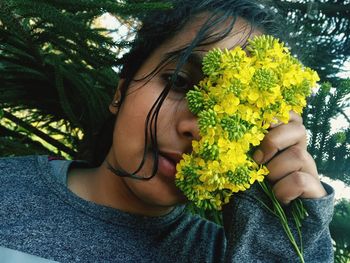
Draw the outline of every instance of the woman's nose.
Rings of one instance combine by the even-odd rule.
[[[193,140],[198,140],[200,139],[200,135],[199,130],[198,121],[197,117],[193,114],[187,109],[188,110],[184,110],[178,120],[177,129],[178,134],[183,138],[185,138],[192,141]]]

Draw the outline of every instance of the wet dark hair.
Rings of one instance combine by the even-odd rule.
[[[169,84],[165,86],[163,90],[149,112],[145,121],[145,146],[143,159],[137,170],[129,173],[120,168],[116,168],[107,163],[111,171],[120,176],[126,176],[141,179],[150,179],[156,174],[157,170],[158,157],[157,134],[156,124],[159,112],[163,102],[166,98],[177,78],[180,70],[186,63],[189,57],[195,48],[217,42],[226,37],[231,31],[238,17],[244,18],[251,26],[249,34],[257,28],[268,34],[279,36],[281,31],[280,23],[276,13],[267,3],[262,4],[262,1],[240,0],[172,0],[164,2],[170,2],[173,7],[168,10],[164,10],[151,13],[141,19],[141,26],[134,41],[131,49],[123,58],[123,66],[119,77],[124,80],[120,88],[120,94],[119,107],[123,102],[128,88],[131,82],[135,80],[135,75],[143,64],[158,47],[178,33],[186,24],[197,16],[202,13],[208,13],[208,17],[190,44],[184,48],[169,53],[167,59],[163,61],[145,77],[150,79],[167,63],[175,59],[177,60],[177,65]],[[102,163],[112,144],[112,138],[115,120],[117,120],[117,116],[109,119],[104,128],[109,133],[101,137],[99,150],[95,152],[95,166]],[[151,147],[154,158],[152,175],[145,177],[135,175],[143,166],[147,152]],[[218,26],[224,23],[226,21],[227,27],[217,33]],[[239,43],[242,47],[247,43]]]

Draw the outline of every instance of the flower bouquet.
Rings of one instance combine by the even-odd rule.
[[[176,184],[183,192],[190,201],[200,208],[222,210],[222,205],[227,204],[234,193],[248,189],[257,180],[272,202],[273,207],[263,204],[270,211],[280,218],[283,227],[303,263],[302,248],[298,247],[290,230],[284,212],[264,178],[269,172],[265,166],[257,164],[251,157],[252,149],[260,144],[271,124],[279,121],[287,123],[289,119],[289,112],[293,111],[300,114],[306,103],[306,97],[310,95],[319,78],[316,72],[302,65],[279,40],[271,36],[263,35],[256,37],[249,41],[246,51],[239,47],[229,50],[223,50],[215,49],[207,53],[203,60],[203,71],[205,78],[186,94],[190,111],[198,116],[198,122],[201,140],[192,142],[193,153],[183,155],[183,159],[177,164]],[[292,212],[300,238],[301,221],[306,214],[301,201],[297,200],[292,205]]]

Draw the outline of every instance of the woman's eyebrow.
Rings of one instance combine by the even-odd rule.
[[[204,56],[198,53],[191,53],[188,58],[188,63],[195,67],[199,68],[201,69],[202,67],[203,57]]]
[[[185,64],[189,64],[194,67],[197,68],[201,69],[204,55],[200,54],[202,53],[194,52],[189,55]],[[169,62],[173,62],[177,63],[180,57],[181,52],[169,52],[164,55],[161,61],[165,64],[167,60]]]

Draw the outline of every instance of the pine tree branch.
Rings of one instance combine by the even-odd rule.
[[[317,3],[316,6],[317,10],[319,10],[325,15],[329,17],[343,17],[345,18],[350,19],[350,4],[346,4],[342,5],[341,4],[323,3]],[[300,10],[301,12],[306,13],[309,11],[309,7],[310,3],[300,3],[285,1],[278,1],[277,5],[281,7],[282,7],[282,9],[291,11],[296,10]]]
[[[51,151],[43,146],[40,142],[30,139],[28,136],[24,135],[9,129],[1,125],[0,126],[0,138],[3,137],[10,137],[14,138],[19,142],[22,144],[25,144],[30,145],[31,148],[34,148],[33,147],[40,150],[41,152],[46,153],[50,153]]]
[[[55,147],[59,150],[64,152],[70,155],[71,156],[75,156],[76,152],[58,141],[36,128],[22,120],[8,112],[4,110],[4,113],[3,117],[13,122],[18,125],[27,130],[31,133],[37,136],[45,141]]]

